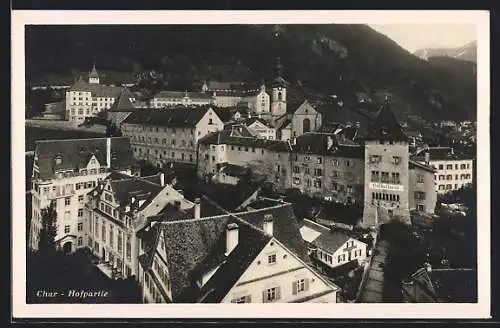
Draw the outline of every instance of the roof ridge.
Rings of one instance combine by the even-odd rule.
[[[85,138],[71,139],[73,138],[65,139],[56,139],[40,140],[36,140],[35,143],[47,143],[51,142],[70,141],[75,141],[94,140],[105,140],[109,138],[112,139],[128,139],[128,137],[98,137],[96,138]]]

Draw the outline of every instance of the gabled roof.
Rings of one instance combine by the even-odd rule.
[[[92,70],[89,75],[89,78],[99,78],[99,75],[95,65],[94,63]]]
[[[413,169],[418,168],[427,171],[431,173],[435,173],[436,171],[436,169],[429,165],[424,164],[411,159],[409,161],[409,169]]]
[[[211,107],[173,107],[175,108],[159,109],[145,109],[131,113],[123,122],[123,124],[129,123],[130,124],[144,124],[153,126],[174,127],[194,127],[203,117],[209,109]]]
[[[245,87],[244,86],[244,82],[238,81],[223,82],[221,81],[209,81],[207,86],[209,91],[228,90],[240,90]]]
[[[425,153],[428,152],[431,161],[434,160],[459,160],[472,159],[472,158],[460,153],[456,153],[452,147],[426,147],[428,148],[421,149],[417,151],[414,157],[416,161],[425,161]]]
[[[233,129],[231,127],[210,134],[201,139],[200,139],[199,143],[205,145],[212,145],[225,144],[239,146],[254,147],[259,148],[272,149],[278,151],[286,151],[289,147],[288,143],[283,141],[277,140],[271,140],[253,137],[253,135],[250,137],[234,136]]]
[[[107,138],[91,138],[87,139],[46,140],[36,141],[35,149],[35,153],[38,159],[39,174],[42,179],[49,179],[53,178],[56,171],[61,170],[78,170],[86,167],[91,157],[95,156],[101,165],[105,167],[107,160]],[[130,141],[128,137],[111,138],[111,167],[119,170],[131,168],[135,162],[130,144]],[[61,165],[55,162],[56,157],[60,157],[62,161]]]
[[[91,92],[92,97],[101,97],[118,98],[121,91],[121,87],[109,86],[101,84],[88,83],[83,81],[84,80],[80,80],[73,84],[69,90],[70,91]]]
[[[320,234],[310,242],[319,248],[331,254],[335,253],[335,252],[351,238],[349,235],[341,231],[333,229],[329,229],[320,225],[315,223],[308,220],[303,220],[303,227],[306,227]]]
[[[236,177],[240,177],[246,174],[249,168],[241,166],[228,163],[224,163],[220,165],[220,172],[230,176]]]
[[[261,124],[267,127],[272,128],[271,124],[269,122],[262,118],[256,117],[251,117],[242,121],[242,124],[244,124],[248,127],[256,122]]]
[[[341,142],[335,134],[324,133],[308,132],[295,138],[295,144],[292,144],[292,151],[295,153],[305,153],[350,158],[364,158],[364,149],[361,145],[351,142]]]
[[[364,138],[366,140],[377,140],[400,141],[407,141],[408,137],[404,133],[398,121],[390,107],[390,104],[386,101],[380,108],[380,109],[375,120],[369,128],[367,134]]]
[[[114,181],[110,181],[111,187],[115,195],[117,201],[121,207],[128,205],[133,209],[141,210],[146,207],[163,188],[159,185],[151,182],[147,180],[135,177],[130,177],[132,178]],[[140,205],[139,206],[140,201],[145,201]],[[131,202],[133,198],[135,202]]]
[[[414,273],[408,281],[402,283],[402,288],[404,299],[412,303],[432,303],[439,302],[433,284],[427,271],[425,268],[420,268]]]
[[[213,98],[213,94],[211,93],[200,92],[186,91],[161,91],[155,95],[154,98],[171,98],[180,99],[186,97],[193,99],[208,99],[206,100]]]
[[[154,244],[153,248],[157,247],[159,233],[164,234],[173,299],[174,302],[197,302],[216,303],[222,300],[243,273],[270,240],[271,236],[265,234],[263,230],[263,222],[265,214],[271,214],[273,218],[273,236],[302,259],[308,261],[306,247],[301,238],[291,204],[282,204],[261,210],[222,215],[197,219],[179,220],[159,223],[137,235],[142,239],[147,239],[147,244]],[[226,228],[229,223],[236,223],[238,227],[238,245],[229,255],[225,256],[226,246]],[[217,267],[217,271],[201,289],[196,283],[207,271]],[[151,264],[154,253],[149,252],[141,256],[141,264],[147,270]]]
[[[130,91],[130,90],[126,88],[122,88],[118,99],[116,100],[108,111],[128,111],[126,110],[134,111],[135,107],[130,100],[130,98],[134,98],[134,96]]]

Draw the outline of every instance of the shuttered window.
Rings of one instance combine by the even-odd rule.
[[[305,279],[301,279],[294,282],[292,286],[292,291],[293,295],[295,295],[301,292],[307,291],[309,288],[309,278],[303,278]]]
[[[231,303],[235,303],[239,304],[246,303],[251,303],[251,295],[248,295],[244,296],[237,298],[231,300]]]
[[[268,302],[272,302],[280,299],[280,287],[272,287],[274,288],[267,289],[263,291],[263,301],[264,303]]]

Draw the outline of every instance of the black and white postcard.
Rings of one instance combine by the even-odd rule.
[[[489,14],[481,11],[101,11],[13,11],[12,16],[12,65],[13,233],[13,316],[17,318],[224,318],[488,318],[490,306]]]

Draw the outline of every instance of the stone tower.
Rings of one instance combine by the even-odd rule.
[[[274,118],[284,115],[287,111],[286,95],[287,89],[287,83],[281,75],[282,66],[278,57],[277,70],[277,76],[272,82],[271,110],[271,113]]]
[[[364,138],[365,157],[364,172],[364,208],[362,221],[360,225],[364,227],[376,227],[393,219],[399,220],[408,223],[410,219],[409,208],[409,147],[408,140],[392,111],[388,99],[381,107],[375,120]]]
[[[99,75],[97,70],[96,69],[95,62],[92,69],[92,70],[89,75],[89,83],[92,84],[99,84]]]

